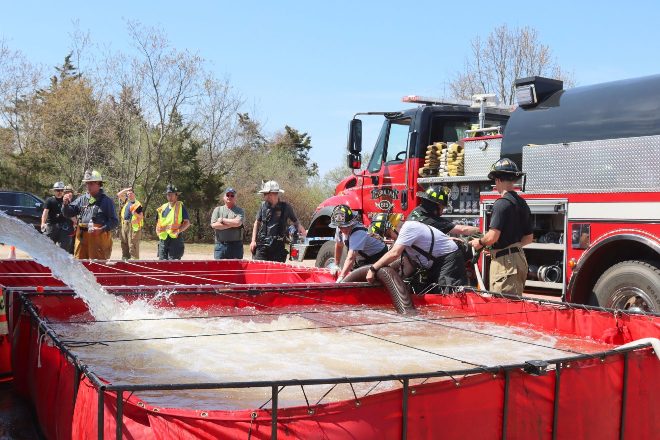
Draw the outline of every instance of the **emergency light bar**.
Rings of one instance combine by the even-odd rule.
[[[416,95],[407,95],[402,98],[402,102],[421,104],[428,105],[470,105],[466,102],[452,102],[446,101],[441,98],[437,98],[427,97]]]

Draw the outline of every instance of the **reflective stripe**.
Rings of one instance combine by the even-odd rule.
[[[172,209],[170,209],[166,217],[163,219],[162,213],[170,204],[166,203],[157,209],[158,218],[157,223],[157,227],[163,230],[158,233],[159,239],[164,240],[168,237],[175,238],[179,235],[178,231],[182,222],[182,214],[183,206],[182,202],[177,201]],[[164,229],[170,225],[170,229]]]
[[[143,213],[137,213],[135,212],[138,208],[142,206],[137,200],[131,204],[130,210],[132,215],[131,218],[131,223],[132,229],[136,232],[143,227],[144,221],[144,217]],[[120,217],[124,222],[126,208],[129,204],[127,202],[122,208]]]

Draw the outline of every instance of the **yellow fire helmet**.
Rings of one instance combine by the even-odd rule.
[[[373,218],[369,229],[372,234],[378,235],[384,238],[387,230],[395,229],[403,219],[402,214],[398,213],[394,213],[390,214],[386,213],[377,213]]]
[[[403,219],[403,215],[400,213],[392,213],[391,215],[390,213],[388,220],[390,225],[392,229],[396,229],[399,224],[400,223],[401,223]]]

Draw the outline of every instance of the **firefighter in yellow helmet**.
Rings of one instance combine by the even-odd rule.
[[[78,224],[74,248],[74,256],[79,259],[109,259],[112,252],[112,240],[111,231],[118,226],[118,220],[112,199],[103,192],[103,178],[97,170],[87,170],[82,181],[87,189],[87,193],[72,201],[73,193],[68,193],[63,196],[62,214],[69,218],[78,216]]]
[[[144,221],[143,207],[136,197],[132,187],[127,187],[116,193],[121,205],[120,213],[121,231],[120,240],[121,238],[122,259],[126,260],[131,259],[139,259],[139,251],[140,243]]]
[[[178,201],[179,191],[173,184],[168,184],[165,192],[168,202],[157,208],[157,216],[156,232],[159,238],[158,253],[159,260],[180,260],[184,253],[184,241],[182,233],[191,226],[188,213],[182,202]]]

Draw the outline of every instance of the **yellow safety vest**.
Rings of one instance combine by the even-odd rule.
[[[132,215],[131,218],[131,223],[132,229],[136,232],[142,228],[144,223],[144,217],[143,213],[136,213],[135,211],[141,206],[140,202],[136,200],[131,206],[130,210]],[[122,208],[120,216],[122,220],[125,218],[126,208],[129,204],[127,202]]]
[[[161,213],[169,206],[169,203],[165,203],[157,209],[158,218],[157,223],[157,229],[162,230],[158,234],[159,239],[164,240],[168,237],[175,238],[179,235],[179,229],[183,220],[182,218],[183,214],[183,203],[178,201],[177,201],[173,208],[172,207],[164,218]],[[166,229],[169,225],[170,228]]]

